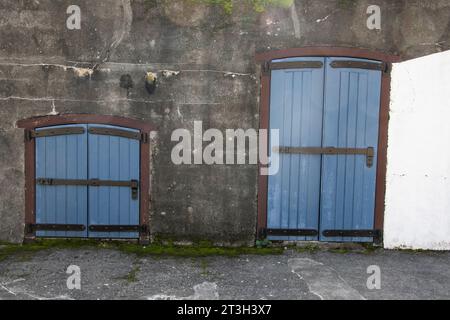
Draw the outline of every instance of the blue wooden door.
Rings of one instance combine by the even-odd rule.
[[[104,238],[139,238],[138,231],[129,231],[99,232],[89,228],[110,226],[121,227],[139,227],[139,192],[132,194],[132,189],[129,185],[121,186],[120,183],[136,182],[137,189],[140,181],[140,148],[139,131],[125,128],[101,125],[90,125],[82,124],[42,128],[36,130],[36,236],[41,237],[81,237]],[[96,134],[90,131],[95,128],[112,129],[109,134]],[[66,228],[80,227],[84,230],[74,231],[60,231]],[[107,185],[97,185],[93,182],[100,181]],[[131,138],[122,133],[131,133]]]
[[[327,58],[324,110],[324,125],[322,145],[344,148],[374,148],[374,157],[372,166],[367,166],[365,155],[323,155],[322,167],[321,206],[320,215],[321,241],[343,241],[364,242],[373,241],[373,238],[342,237],[324,237],[323,232],[327,230],[373,230],[374,224],[375,196],[379,118],[381,86],[381,71],[355,68],[333,68],[330,64],[334,61],[367,61],[358,59],[338,58]]]
[[[268,193],[268,231],[280,231],[268,236],[272,240],[309,240],[366,242],[374,238],[342,237],[329,237],[322,235],[326,231],[374,230],[374,212],[380,99],[381,85],[381,70],[364,69],[362,63],[356,67],[330,66],[335,61],[347,61],[375,63],[367,60],[343,58],[296,58],[273,61],[273,64],[290,62],[299,61],[322,61],[324,68],[309,68],[305,67],[276,69],[271,71],[270,129],[280,129],[280,146],[292,150],[287,152],[280,152],[280,171],[275,175],[269,176]],[[367,154],[328,154],[324,151],[329,147],[341,150],[373,150],[373,157],[369,166]],[[286,230],[299,231],[304,230],[317,230],[317,236],[302,236],[282,235]],[[277,146],[274,141],[270,141],[270,150]]]
[[[281,147],[315,147],[321,145],[322,133],[323,103],[324,67],[320,68],[308,68],[273,70],[271,78],[270,129],[279,129],[280,145],[275,141],[270,140],[270,152],[274,152],[274,148]],[[295,229],[319,230],[319,214],[321,155],[280,154],[280,168],[277,174],[269,177],[268,192],[268,221],[267,228],[277,230]],[[277,234],[268,238],[272,240],[317,240],[317,236],[281,236]],[[273,63],[312,61],[324,63],[324,58],[297,58],[277,60]]]
[[[113,181],[129,181],[134,180],[139,181],[140,177],[140,141],[124,137],[109,135],[101,135],[89,133],[89,145],[88,149],[89,159],[89,179],[95,179]],[[139,195],[133,199],[130,187],[106,186],[95,187],[89,186],[89,225],[92,226],[98,225],[103,226],[139,226]],[[138,232],[94,232],[90,231],[88,237],[99,238],[138,238]],[[89,125],[89,129],[94,128],[109,128],[122,130],[137,133],[140,131],[129,129],[103,125]]]
[[[41,179],[66,179],[83,180],[87,179],[87,125],[70,125],[68,126],[59,126],[37,129],[36,132],[42,132],[46,130],[70,128],[82,128],[83,133],[67,135],[63,132],[53,134],[48,136],[36,137],[36,177],[38,182]],[[38,237],[87,237],[87,218],[88,214],[87,193],[87,186],[80,186],[58,185],[56,186],[37,183],[36,188],[36,223],[39,225],[84,225],[84,231],[61,231],[39,230],[35,232]]]

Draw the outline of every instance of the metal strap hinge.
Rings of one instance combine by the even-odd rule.
[[[266,236],[316,236],[320,233],[316,230],[312,229],[274,229],[268,228],[263,231]]]
[[[147,234],[148,232],[148,226],[146,225],[90,225],[88,229],[92,232],[137,232]]]
[[[67,231],[65,232],[72,231],[85,231],[86,229],[87,228],[83,225],[73,224],[27,224],[26,227],[26,232],[28,233],[32,233],[36,231]]]
[[[145,144],[147,144],[149,141],[149,137],[148,133],[144,133],[146,132],[142,133],[141,134],[141,142]]]
[[[326,230],[322,232],[322,233],[324,237],[371,237],[375,239],[381,239],[382,235],[382,230]]]
[[[66,127],[64,128],[55,128],[40,130],[26,130],[25,133],[25,140],[27,141],[31,141],[32,139],[39,138],[56,136],[71,135],[75,135],[84,134],[85,132],[85,128],[83,127]]]
[[[321,147],[286,147],[274,147],[272,151],[287,154],[313,154],[320,155],[318,154],[331,155],[366,155],[366,164],[369,168],[373,166],[374,160],[375,152],[373,147],[363,148],[351,148]]]
[[[262,66],[262,73],[267,74],[274,70],[300,69],[318,69],[323,68],[323,62],[319,61],[298,61],[276,62],[270,62],[266,61]]]
[[[338,60],[330,63],[331,68],[338,68],[359,69],[372,70],[376,70],[380,71],[384,73],[388,73],[389,71],[389,64],[384,62],[370,62],[362,61],[342,60]]]

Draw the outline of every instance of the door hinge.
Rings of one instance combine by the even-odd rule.
[[[32,133],[33,131],[28,129],[26,131],[25,129],[24,136],[24,140],[25,142],[29,142],[33,140],[33,138],[34,138]]]
[[[270,66],[271,62],[269,61],[265,61],[261,66],[262,74],[265,75],[269,75],[270,73]]]
[[[148,226],[146,225],[90,225],[88,229],[92,232],[137,232],[145,234],[149,233],[148,232]]]
[[[25,130],[25,141],[29,142],[30,141],[36,138],[52,137],[56,136],[73,135],[85,134],[85,128],[83,127],[67,127],[65,128],[56,128],[40,130],[39,131],[35,130]]]
[[[384,74],[390,74],[391,72],[391,64],[389,63],[383,63],[384,66],[383,71]]]
[[[312,229],[271,229],[269,228],[265,230],[265,234],[268,236],[316,236],[320,233],[316,230]]]
[[[326,230],[322,232],[323,236],[326,237],[372,237],[376,241],[382,238],[382,230],[381,230],[375,229],[377,230]]]
[[[143,144],[147,144],[149,141],[149,134],[145,132],[144,132],[142,133],[141,134],[141,139],[140,139]]]
[[[88,130],[90,134],[97,135],[112,136],[124,138],[137,140],[141,140],[141,134],[138,132],[133,132],[125,130],[114,128],[93,127],[92,127]]]
[[[26,233],[32,233],[38,231],[66,231],[64,232],[73,231],[78,231],[78,232],[87,230],[85,229],[87,228],[83,225],[71,224],[27,224],[26,227]]]

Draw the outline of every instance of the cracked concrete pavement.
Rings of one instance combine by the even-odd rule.
[[[29,300],[66,299],[133,299],[154,300],[169,299],[173,300],[186,299],[198,300],[213,299],[252,299],[256,300],[281,299],[317,300],[322,299],[450,299],[450,253],[381,251],[365,254],[352,252],[348,253],[338,253],[323,251],[313,253],[288,250],[283,254],[258,256],[184,258],[148,256],[141,257],[109,249],[73,249],[40,251],[30,256],[13,255],[0,263],[0,300],[21,299]],[[367,289],[367,268],[373,264],[381,268],[381,290],[371,290]],[[81,270],[81,290],[68,290],[66,283],[69,276],[66,272],[69,265],[78,265]]]

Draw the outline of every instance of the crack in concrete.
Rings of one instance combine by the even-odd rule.
[[[169,100],[151,100],[133,99],[125,98],[105,100],[94,100],[72,99],[67,99],[51,97],[41,97],[33,98],[27,97],[10,96],[6,97],[1,97],[0,101],[16,100],[33,101],[39,101],[50,102],[54,103],[55,101],[66,102],[73,102],[96,103],[103,103],[126,102],[149,103],[155,104],[160,103],[175,103],[178,105],[222,105],[225,103],[215,102],[190,102],[192,103],[186,102],[182,103],[174,101],[173,99]]]
[[[55,63],[43,63],[22,63],[0,62],[0,66],[7,66],[30,67],[52,67],[61,68],[65,71],[70,70],[78,71],[76,70],[88,70],[109,71],[111,70],[106,66],[110,65],[133,66],[139,66],[145,68],[143,69],[153,68],[155,64],[161,65],[161,63],[153,63],[143,64],[135,63],[113,62],[106,62],[101,64],[105,67],[101,68],[96,67],[93,62],[66,61],[75,65],[67,65]],[[255,77],[255,73],[246,73],[222,70],[206,69],[181,69],[170,71],[177,73],[192,73],[196,72],[201,73],[218,73],[223,74],[226,76],[234,75],[235,76],[251,77]],[[81,64],[86,65],[94,65],[92,68],[81,68],[76,66]],[[168,69],[161,69],[156,71],[163,73]]]
[[[114,29],[113,36],[113,41],[106,50],[104,54],[104,58],[102,59],[100,63],[96,63],[93,69],[96,70],[99,66],[99,65],[104,63],[108,61],[115,50],[118,47],[125,37],[131,31],[131,27],[133,19],[133,15],[131,5],[131,0],[121,0],[121,7],[123,18],[121,22],[121,26],[118,31]]]
[[[336,270],[317,261],[307,258],[296,258],[288,260],[288,264],[292,272],[295,274],[306,283],[310,292],[318,297],[322,300],[334,300],[338,299],[351,300],[366,300],[357,290],[350,286],[348,282],[341,277]]]
[[[216,283],[206,282],[202,283],[194,286],[194,294],[190,296],[186,297],[178,297],[174,295],[157,294],[149,297],[145,297],[145,299],[150,300],[219,300],[219,295],[217,290],[218,288]]]
[[[300,39],[301,37],[300,21],[296,9],[295,1],[293,1],[293,3],[290,9],[291,9],[291,18],[293,23],[294,29],[294,34],[295,38]]]
[[[42,300],[40,301],[47,300],[75,300],[69,296],[65,295],[61,295],[50,297],[45,297],[37,295],[33,292],[27,291],[27,290],[23,288],[18,287],[20,288],[13,287],[15,288],[7,287],[11,284],[16,284],[14,283],[25,281],[25,279],[21,278],[5,283],[0,283],[0,289],[4,290],[10,294],[15,296],[16,297],[21,294],[26,296],[35,300]]]

